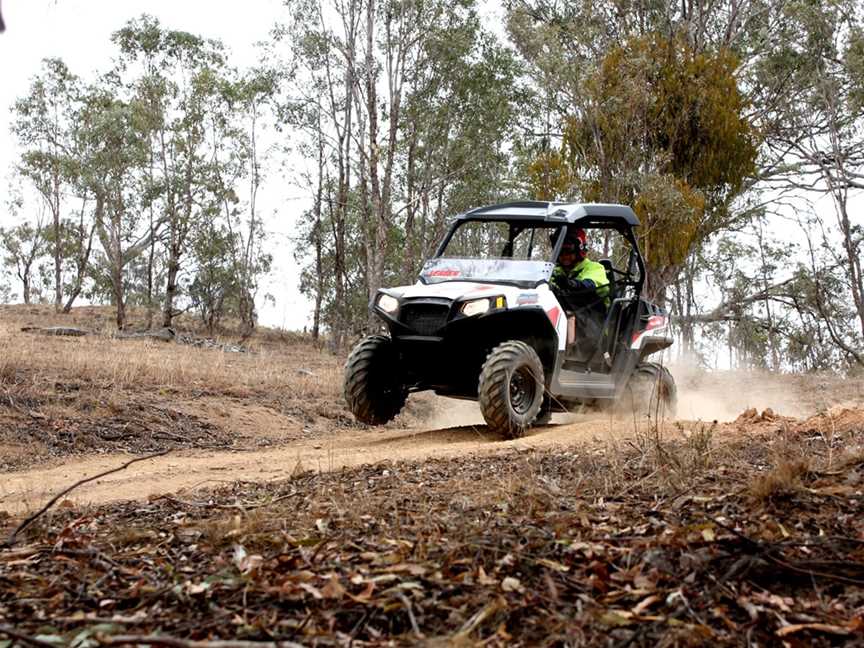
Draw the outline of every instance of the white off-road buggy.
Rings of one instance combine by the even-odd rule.
[[[646,270],[633,230],[640,222],[629,207],[619,205],[558,203],[527,201],[482,207],[457,216],[433,257],[425,263],[417,284],[380,290],[370,306],[389,328],[389,335],[371,335],[358,342],[345,365],[344,395],[357,420],[374,426],[388,422],[401,411],[410,393],[428,389],[445,396],[478,400],[488,427],[512,439],[533,425],[547,422],[552,411],[563,411],[584,403],[609,404],[627,400],[645,414],[674,410],[676,391],[673,378],[662,365],[645,361],[646,357],[672,345],[666,312],[641,297]],[[593,255],[604,265],[609,282],[608,292],[586,317],[595,319],[593,327],[576,324],[587,320],[565,295],[550,287],[550,280],[568,228],[585,229]]]

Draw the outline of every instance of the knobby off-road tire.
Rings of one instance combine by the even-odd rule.
[[[408,393],[400,378],[399,359],[392,340],[385,336],[375,335],[366,337],[355,346],[346,363],[344,377],[344,396],[350,410],[359,421],[371,425],[381,425],[390,421],[401,411],[406,402]]]
[[[650,362],[644,362],[637,365],[625,391],[624,406],[641,418],[647,417],[656,420],[664,418],[675,418],[677,410],[677,389],[672,375],[664,366]]]
[[[488,426],[492,431],[511,439],[521,437],[535,420],[541,408],[544,394],[544,372],[542,364],[535,350],[526,343],[519,341],[507,341],[494,348],[483,365],[479,380],[479,402],[481,411]]]

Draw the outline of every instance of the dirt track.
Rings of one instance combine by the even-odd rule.
[[[506,448],[544,448],[594,439],[614,439],[622,429],[603,416],[554,415],[553,424],[534,430],[525,438],[508,442],[486,432],[473,403],[454,402],[449,408],[443,425],[422,430],[418,429],[349,432],[323,439],[297,441],[276,448],[252,451],[217,451],[183,450],[132,465],[125,470],[81,486],[69,495],[74,502],[102,502],[140,498],[169,493],[188,493],[200,487],[211,487],[215,484],[240,480],[261,481],[284,479],[304,470],[325,471],[388,460],[412,460],[434,457],[460,456],[471,453],[492,452]],[[13,514],[36,507],[58,491],[80,479],[115,468],[128,460],[129,455],[105,455],[81,460],[71,459],[56,467],[34,469],[4,475],[0,487],[0,508]],[[454,426],[445,423],[460,418],[467,424]]]
[[[489,453],[511,448],[529,449],[581,444],[590,452],[594,446],[599,452],[618,443],[628,443],[635,432],[633,419],[614,420],[600,414],[556,414],[551,425],[532,430],[525,438],[508,442],[488,433],[475,403],[440,398],[435,404],[433,417],[408,429],[363,430],[334,428],[305,435],[306,429],[289,427],[289,420],[242,400],[222,401],[215,416],[242,439],[269,438],[274,444],[264,448],[248,442],[236,449],[178,449],[165,456],[137,463],[124,470],[76,488],[68,498],[77,503],[94,503],[143,498],[172,493],[190,498],[195,490],[229,482],[281,480],[306,470],[326,472],[341,468],[392,460],[420,460],[430,457],[450,457]],[[691,420],[666,424],[665,438],[680,437],[697,426],[710,426],[712,420],[728,421],[716,425],[715,436],[743,434],[760,428],[773,434],[791,426],[819,435],[830,435],[839,429],[864,428],[864,413],[857,385],[848,407],[834,407],[834,414],[807,417],[822,409],[816,401],[804,406],[801,391],[796,394],[784,389],[758,390],[750,384],[733,398],[713,388],[708,396],[701,392],[685,393],[679,404],[679,414]],[[15,515],[41,506],[48,498],[79,480],[118,467],[132,457],[128,454],[110,453],[66,458],[22,471],[3,474],[0,483],[0,510]],[[780,413],[762,417],[761,411],[770,405]],[[212,403],[206,407],[198,403],[196,413],[213,412]],[[752,404],[760,405],[746,416],[735,417]],[[778,414],[791,414],[801,418],[782,417]]]

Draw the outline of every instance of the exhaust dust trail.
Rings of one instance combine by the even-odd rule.
[[[480,410],[478,403],[474,401],[432,396],[431,413],[428,417],[417,423],[416,427],[424,429],[441,429],[472,426],[486,426]]]
[[[838,404],[852,407],[864,406],[864,391],[860,380],[840,381],[836,375],[775,374],[763,371],[708,371],[693,364],[679,362],[667,365],[676,381],[678,392],[677,418],[681,420],[731,422],[748,409],[755,408],[760,412],[769,409],[780,415],[805,419]],[[435,430],[471,426],[486,426],[475,401],[460,400],[429,395],[417,395],[428,400],[424,403],[430,412],[414,421],[410,428],[421,430]],[[569,423],[581,419],[579,415],[556,414],[553,418],[554,423]],[[597,416],[597,412],[590,408],[584,414]]]
[[[835,376],[773,374],[760,371],[709,371],[684,364],[676,364],[669,367],[678,385],[678,399],[677,418],[688,420],[716,420],[722,422],[733,421],[743,412],[751,408],[761,411],[771,409],[777,414],[799,418],[814,415],[837,403],[864,404],[864,398],[859,381],[851,381],[845,384]]]

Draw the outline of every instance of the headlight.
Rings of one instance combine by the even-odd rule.
[[[470,301],[463,304],[461,311],[464,315],[469,317],[482,314],[490,310],[491,304],[489,298],[483,298]]]
[[[377,303],[378,307],[383,311],[389,314],[393,314],[398,310],[399,302],[396,298],[386,294],[381,294],[378,298]]]

